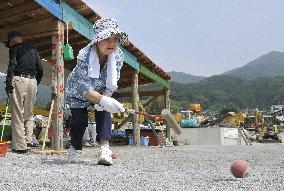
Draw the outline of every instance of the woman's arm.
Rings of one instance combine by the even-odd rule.
[[[102,95],[96,91],[95,90],[88,92],[85,96],[90,102],[95,103],[100,103],[100,101],[103,96],[104,95]]]

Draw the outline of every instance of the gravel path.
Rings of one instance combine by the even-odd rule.
[[[284,190],[284,145],[278,144],[260,144],[249,146],[195,146],[187,145],[169,148],[147,147],[132,147],[128,146],[111,148],[118,153],[118,158],[113,165],[109,167],[96,165],[96,154],[99,148],[84,148],[80,163],[76,164],[69,164],[66,159],[66,155],[20,155],[12,153],[8,153],[6,157],[0,158],[1,175],[0,184],[1,190],[92,190],[189,190],[200,190],[204,191],[211,190],[228,190],[232,191],[239,190]],[[243,159],[248,160],[252,168],[248,177],[244,178],[234,178],[229,171],[232,160]]]

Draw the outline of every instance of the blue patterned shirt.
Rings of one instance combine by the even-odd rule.
[[[68,104],[72,108],[83,108],[89,106],[89,102],[86,98],[85,95],[89,92],[94,90],[100,93],[105,93],[109,95],[113,94],[115,90],[113,90],[106,88],[107,64],[105,64],[100,73],[99,78],[90,78],[88,75],[88,66],[89,58],[91,50],[91,46],[90,44],[85,47],[81,49],[77,57],[77,65],[70,74],[67,79],[65,91],[65,104]],[[118,47],[115,53],[115,57],[117,65],[116,67],[118,80],[120,77],[120,71],[123,64],[124,58],[123,53],[119,47]]]

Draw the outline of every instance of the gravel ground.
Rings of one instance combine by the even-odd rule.
[[[232,191],[239,190],[284,190],[284,145],[278,144],[258,144],[250,146],[204,146],[184,145],[176,147],[167,147],[163,148],[153,147],[135,147],[127,146],[113,147],[112,150],[118,153],[118,159],[115,160],[115,164],[109,167],[96,165],[96,154],[99,148],[84,148],[82,156],[78,164],[69,164],[66,159],[66,155],[35,155],[37,154],[23,155],[15,154],[9,152],[6,157],[0,158],[1,175],[0,184],[1,190],[136,190],[200,190],[204,191],[211,190],[228,190]],[[251,166],[251,170],[249,176],[245,178],[236,178],[231,175],[230,168],[232,161],[238,159],[243,159],[248,160]]]

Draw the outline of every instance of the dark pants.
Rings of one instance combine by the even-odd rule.
[[[82,139],[85,132],[85,130],[88,125],[88,113],[87,108],[71,108],[72,120],[72,124],[70,133],[71,137],[71,145],[77,150],[82,150]],[[96,132],[97,134],[96,140],[98,141],[101,139],[111,140],[111,128],[112,124],[111,117],[110,113],[105,111],[95,111]]]

